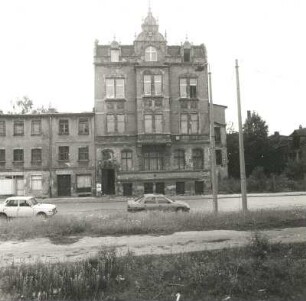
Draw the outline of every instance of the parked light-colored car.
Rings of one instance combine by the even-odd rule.
[[[51,216],[55,215],[57,213],[57,209],[55,205],[51,204],[44,204],[40,203],[32,196],[13,196],[15,197],[10,197],[5,200],[4,203],[0,204],[0,218],[4,219],[8,218],[19,217],[31,217],[36,216],[45,218]]]
[[[162,194],[145,194],[145,195],[134,200],[129,200],[127,203],[127,210],[130,212],[145,211],[151,210],[174,211],[180,211],[189,212],[190,208],[190,207],[186,202],[182,201],[175,201]]]

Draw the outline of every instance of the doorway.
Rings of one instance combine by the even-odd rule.
[[[126,196],[132,196],[132,183],[123,183],[123,195]]]
[[[21,196],[25,194],[24,183],[24,177],[22,176],[16,176],[16,195]]]
[[[111,195],[115,194],[115,170],[113,169],[102,169],[102,177],[101,181],[102,185],[102,194]]]
[[[58,175],[57,178],[57,184],[58,192],[58,196],[71,196],[71,175]]]
[[[165,186],[164,182],[157,182],[156,185],[155,190],[157,194],[164,194],[165,192]]]
[[[198,195],[203,194],[204,192],[204,181],[195,181],[195,194]]]

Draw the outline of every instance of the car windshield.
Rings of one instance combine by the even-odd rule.
[[[37,200],[34,198],[32,198],[28,200],[28,203],[32,205],[32,206],[38,204]]]

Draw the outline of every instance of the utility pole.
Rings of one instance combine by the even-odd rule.
[[[240,91],[238,63],[238,61],[236,58],[236,67],[235,65],[236,70],[236,74],[237,94],[237,103],[238,113],[239,133],[239,148],[240,168],[241,187],[242,201],[242,207],[243,213],[246,213],[248,209],[247,208],[247,201],[246,180],[245,164],[244,151],[244,145],[243,138],[242,125],[241,110]]]
[[[209,83],[208,90],[210,110],[210,146],[211,152],[210,151],[211,166],[211,178],[212,182],[213,202],[213,210],[216,215],[218,212],[218,203],[217,192],[218,188],[217,187],[218,185],[217,181],[216,168],[216,162],[215,145],[215,141],[214,120],[214,111],[212,93],[211,76],[210,67],[208,66],[209,69],[208,74],[208,85]]]

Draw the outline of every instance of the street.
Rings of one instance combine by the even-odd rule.
[[[126,211],[126,202],[127,198],[121,197],[110,197],[94,198],[90,197],[88,198],[76,198],[54,199],[46,199],[42,202],[49,203],[53,203],[57,205],[59,215],[75,214],[78,215],[105,214],[109,214],[117,212],[122,212]],[[248,210],[274,209],[284,210],[293,209],[306,209],[306,193],[302,192],[296,193],[259,194],[248,194]],[[179,200],[183,200],[189,203],[191,207],[191,211],[197,211],[212,212],[213,208],[211,196],[206,195],[204,196],[174,196],[173,199]],[[241,196],[237,195],[218,195],[218,207],[220,212],[239,211],[242,209],[242,203]]]

